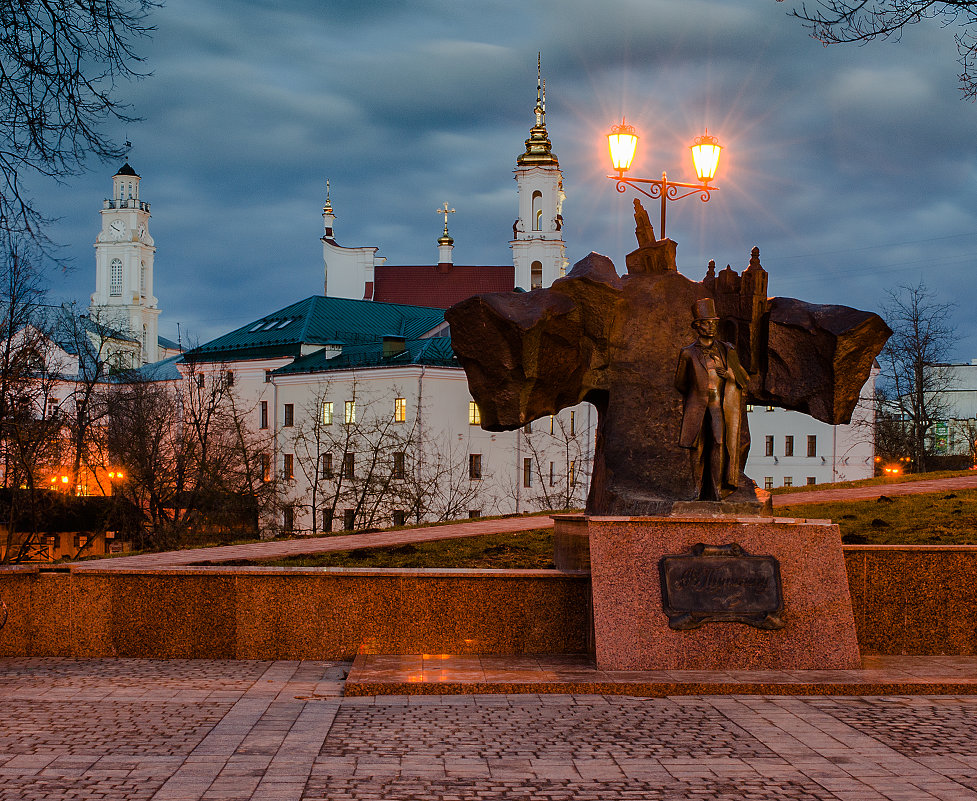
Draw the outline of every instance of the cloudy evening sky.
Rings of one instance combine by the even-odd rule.
[[[707,127],[725,147],[714,197],[707,205],[693,198],[669,206],[668,235],[678,242],[679,269],[700,278],[709,259],[743,269],[755,244],[770,275],[770,293],[878,309],[886,288],[924,280],[943,300],[957,302],[961,360],[977,356],[975,269],[977,261],[977,107],[960,99],[953,31],[933,22],[908,28],[901,42],[823,47],[775,0],[535,0],[531,2],[440,0],[344,2],[320,1],[170,0],[151,17],[158,31],[140,46],[153,76],[121,90],[143,122],[109,130],[113,137],[132,140],[131,164],[142,177],[142,198],[152,204],[161,335],[204,341],[299,299],[322,292],[321,214],[327,177],[331,180],[337,240],[347,246],[377,245],[390,264],[434,263],[441,222],[434,210],[445,200],[458,211],[449,221],[457,264],[511,264],[508,242],[517,206],[512,170],[532,122],[538,50],[547,82],[547,126],[565,176],[564,228],[571,264],[593,250],[609,255],[623,272],[624,254],[635,247],[630,199],[607,180],[606,132],[624,113],[642,135],[633,174],[691,179],[687,145]],[[87,302],[94,285],[93,245],[101,206],[119,164],[93,165],[93,171],[62,186],[31,182],[40,210],[61,219],[49,231],[76,269],[56,280],[55,296]]]

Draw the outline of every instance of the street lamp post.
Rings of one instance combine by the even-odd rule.
[[[698,137],[690,147],[695,171],[700,183],[696,184],[669,181],[664,170],[661,179],[634,178],[624,175],[630,168],[636,150],[638,137],[634,128],[622,120],[622,124],[614,126],[607,139],[613,168],[618,174],[606,176],[616,182],[617,191],[623,193],[629,186],[648,197],[661,200],[661,215],[660,238],[665,239],[666,201],[674,201],[698,194],[703,202],[707,202],[718,187],[709,184],[716,174],[722,148],[715,137],[708,134]],[[680,194],[681,189],[692,190]]]

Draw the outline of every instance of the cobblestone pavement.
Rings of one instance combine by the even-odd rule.
[[[553,695],[399,696],[342,698],[342,682],[349,663],[297,662],[4,659],[0,661],[0,801],[98,799],[333,801],[436,799],[447,801],[821,801],[977,801],[977,697],[809,698],[749,696],[697,696],[653,699],[623,696]]]

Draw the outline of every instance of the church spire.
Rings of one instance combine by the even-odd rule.
[[[326,197],[325,204],[322,211],[324,232],[323,240],[332,240],[334,237],[334,223],[336,218],[331,204],[330,187],[329,179],[327,177],[326,184]]]
[[[545,81],[541,76],[541,54],[538,53],[537,66],[537,96],[535,110],[535,125],[531,128],[529,139],[525,140],[526,151],[517,158],[517,165],[522,166],[553,165],[558,167],[558,159],[552,152],[552,145],[548,137],[545,122]]]

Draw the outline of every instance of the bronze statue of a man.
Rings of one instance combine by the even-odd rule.
[[[697,335],[696,341],[682,349],[679,356],[674,385],[684,398],[679,446],[690,450],[692,469],[698,500],[719,501],[737,489],[740,470],[740,430],[742,421],[743,393],[749,382],[749,376],[741,365],[733,345],[717,339],[719,318],[712,297],[696,300],[692,308],[694,318],[692,326]]]

